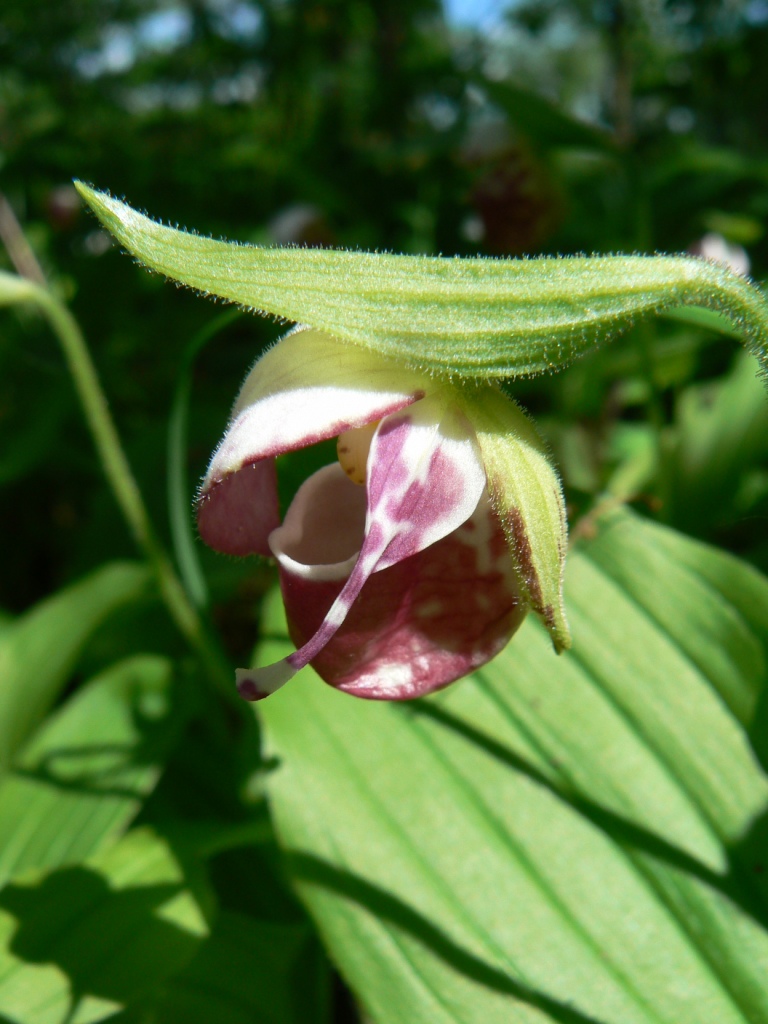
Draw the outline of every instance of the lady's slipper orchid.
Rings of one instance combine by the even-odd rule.
[[[198,502],[198,527],[204,542],[224,553],[273,555],[277,560],[291,636],[299,649],[282,661],[264,668],[237,671],[240,695],[253,701],[271,694],[309,662],[329,684],[359,696],[382,699],[411,699],[446,685],[487,662],[506,644],[531,606],[544,620],[558,650],[569,643],[560,597],[565,528],[559,483],[529,419],[493,385],[457,387],[308,327],[291,332],[257,362],[242,387],[228,428],[205,477]],[[281,525],[278,510],[275,456],[336,436],[340,462],[322,468],[300,487]]]

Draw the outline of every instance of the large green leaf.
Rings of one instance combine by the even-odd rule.
[[[157,779],[165,752],[177,731],[170,700],[171,666],[166,658],[142,654],[115,665],[79,691],[41,727],[0,784],[0,884],[19,872],[76,863],[91,855],[128,825]]]
[[[141,596],[147,589],[150,572],[140,565],[125,563],[114,563],[101,568],[82,580],[49,598],[19,618],[0,635],[0,771],[9,766],[15,753],[56,698],[86,641],[111,613]]]
[[[571,554],[565,591],[575,648],[559,658],[552,657],[544,630],[531,618],[504,653],[474,676],[429,699],[402,706],[354,700],[323,685],[310,671],[262,705],[269,751],[278,761],[269,783],[276,824],[289,871],[345,976],[379,1024],[558,1021],[570,1024],[763,1024],[768,1021],[768,895],[766,891],[768,784],[741,723],[757,735],[766,725],[758,701],[768,674],[768,581],[738,561],[622,512],[596,522],[594,537]],[[274,640],[260,656],[271,659],[285,643]]]
[[[579,355],[627,327],[638,317],[682,305],[702,306],[722,311],[768,370],[768,304],[760,291],[720,265],[684,256],[620,256],[507,260],[413,257],[387,254],[293,248],[267,248],[223,242],[169,228],[152,220],[106,194],[76,182],[78,190],[110,232],[146,266],[199,291],[309,325],[413,365],[454,376],[509,377],[562,368]]]
[[[195,954],[208,930],[198,907],[185,886],[181,870],[165,843],[146,829],[130,833],[110,851],[88,862],[7,886],[0,895],[0,1018],[23,1024],[86,1024],[108,1018],[112,1012],[145,996],[186,965]]]

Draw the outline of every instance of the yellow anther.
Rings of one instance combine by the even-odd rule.
[[[378,425],[378,421],[345,432],[337,438],[337,454],[340,465],[353,483],[363,486],[366,482],[366,472],[368,455],[373,436]]]

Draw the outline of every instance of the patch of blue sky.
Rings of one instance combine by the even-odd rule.
[[[163,52],[170,52],[188,42],[191,37],[193,26],[192,14],[187,7],[177,6],[155,12],[142,19],[139,25],[139,41],[148,48]],[[262,26],[263,18],[260,9],[245,0],[208,0],[207,6],[214,20],[216,30],[221,36],[234,41],[249,41],[257,36]]]
[[[483,31],[492,29],[501,23],[505,12],[511,5],[508,0],[443,0],[445,15],[450,25],[459,28],[473,28]]]

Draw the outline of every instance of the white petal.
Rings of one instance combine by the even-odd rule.
[[[258,360],[244,382],[225,435],[214,455],[202,486],[203,495],[214,484],[247,465],[336,436],[348,429],[375,421],[422,398],[430,382],[429,378],[358,346],[343,342],[314,329],[300,329],[290,333]]]

